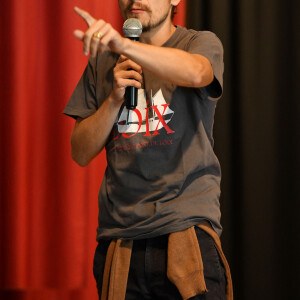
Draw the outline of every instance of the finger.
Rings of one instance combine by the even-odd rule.
[[[142,83],[138,81],[130,79],[125,79],[124,82],[125,80],[126,87],[128,87],[132,86],[138,89],[141,89],[142,87]]]
[[[100,31],[103,36],[102,29],[100,28],[104,27],[105,23],[103,20],[98,20],[98,21],[93,23],[85,33],[83,39],[83,50],[85,55],[88,55],[90,51],[91,50],[95,51],[93,50],[95,49],[91,49],[91,44],[93,41],[93,44],[97,43],[97,44],[99,43],[99,39],[93,37],[94,34],[98,31]],[[94,51],[93,54],[95,57],[96,53]]]
[[[84,36],[84,32],[80,30],[75,30],[73,33],[73,34],[78,40],[82,41]]]
[[[89,28],[95,21],[95,19],[86,11],[77,7],[74,7],[74,11],[80,16],[84,19],[88,26]]]
[[[101,19],[94,24],[91,29],[96,30],[94,29],[99,28],[93,33],[90,46],[90,52],[91,56],[95,57],[97,53],[98,49],[100,53],[104,50],[102,49],[106,49],[106,44],[104,43],[103,45],[102,40],[105,35],[106,35],[110,28],[110,25],[106,23],[106,25]],[[94,35],[96,32],[100,32],[101,34],[101,38],[94,37]],[[104,23],[104,27],[103,25]]]
[[[111,25],[107,23],[106,27],[107,27],[108,30],[101,40],[101,44],[104,45],[108,46],[112,52],[119,53],[122,51],[124,44],[125,37],[124,39]]]
[[[117,75],[117,77],[125,79],[132,79],[137,81],[141,83],[143,82],[143,78],[142,75],[137,72],[133,70],[129,70],[127,71],[120,71]]]
[[[124,55],[120,55],[119,59],[118,59],[117,63],[121,63],[129,59],[125,56]]]
[[[110,42],[111,42],[112,38],[112,34],[111,27],[108,23],[105,27],[106,31],[103,35],[101,39],[101,47],[106,46],[104,47],[108,47]],[[102,30],[101,31],[102,33]]]
[[[99,44],[97,49],[97,53],[98,52],[101,54],[105,52],[110,51],[110,48],[109,47],[105,45]]]
[[[125,88],[131,86],[136,87],[134,88],[140,89],[142,88],[142,84],[139,82],[135,80],[127,79],[120,79],[116,81],[116,87],[120,89],[121,88]]]
[[[90,54],[92,57],[96,57],[98,46],[100,42],[100,39],[94,37],[91,39],[90,48]]]
[[[118,68],[124,70],[132,69],[141,74],[142,74],[142,67],[133,61],[129,59],[126,60],[118,64]]]
[[[142,74],[142,67],[133,61],[131,60],[129,60],[127,61],[128,67],[127,69],[130,68],[134,70],[140,74]]]

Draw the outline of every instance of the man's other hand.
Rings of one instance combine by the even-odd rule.
[[[126,87],[131,86],[135,87],[138,89],[142,88],[143,77],[142,76],[142,67],[137,64],[123,55],[121,55],[114,69],[114,75],[113,90],[111,94],[111,98],[115,101],[120,101],[124,100],[125,91]]]

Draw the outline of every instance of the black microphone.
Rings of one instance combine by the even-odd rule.
[[[124,23],[123,28],[124,36],[134,41],[139,41],[139,38],[142,33],[142,25],[140,21],[138,19],[134,18],[128,18]],[[132,86],[130,86],[126,88],[125,95],[125,104],[127,109],[135,109],[137,105],[138,93],[138,89]]]

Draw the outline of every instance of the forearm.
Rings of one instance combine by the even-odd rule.
[[[99,154],[104,147],[110,134],[112,128],[115,121],[120,108],[122,102],[117,103],[111,99],[111,95],[93,115],[85,119],[76,122],[71,138],[72,157],[75,162],[81,166],[87,166],[91,160]]]
[[[97,52],[101,53],[108,50],[123,55],[132,60],[144,69],[149,71],[160,78],[181,86],[192,87],[203,87],[209,85],[213,80],[214,75],[211,64],[207,58],[199,54],[192,54],[182,50],[178,49],[162,47],[143,43],[135,42],[121,36],[112,26],[101,19],[97,21],[86,11],[76,8],[75,11],[89,24],[89,29],[85,32],[78,30],[74,30],[74,35],[83,42],[84,53],[92,56],[96,56]],[[172,25],[170,22],[170,31],[163,29],[160,35],[166,37],[166,33],[171,34]],[[101,33],[101,38],[95,38],[94,33]]]
[[[125,40],[122,54],[131,59],[141,66],[160,78],[181,86],[192,87],[201,87],[209,85],[213,79],[213,71],[210,62],[203,56],[196,54],[191,54],[185,51],[177,49],[161,47],[140,43],[133,42],[129,40]]]

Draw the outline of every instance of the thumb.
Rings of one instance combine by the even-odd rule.
[[[73,33],[73,34],[78,40],[82,41],[84,36],[84,32],[80,30],[75,30]]]

